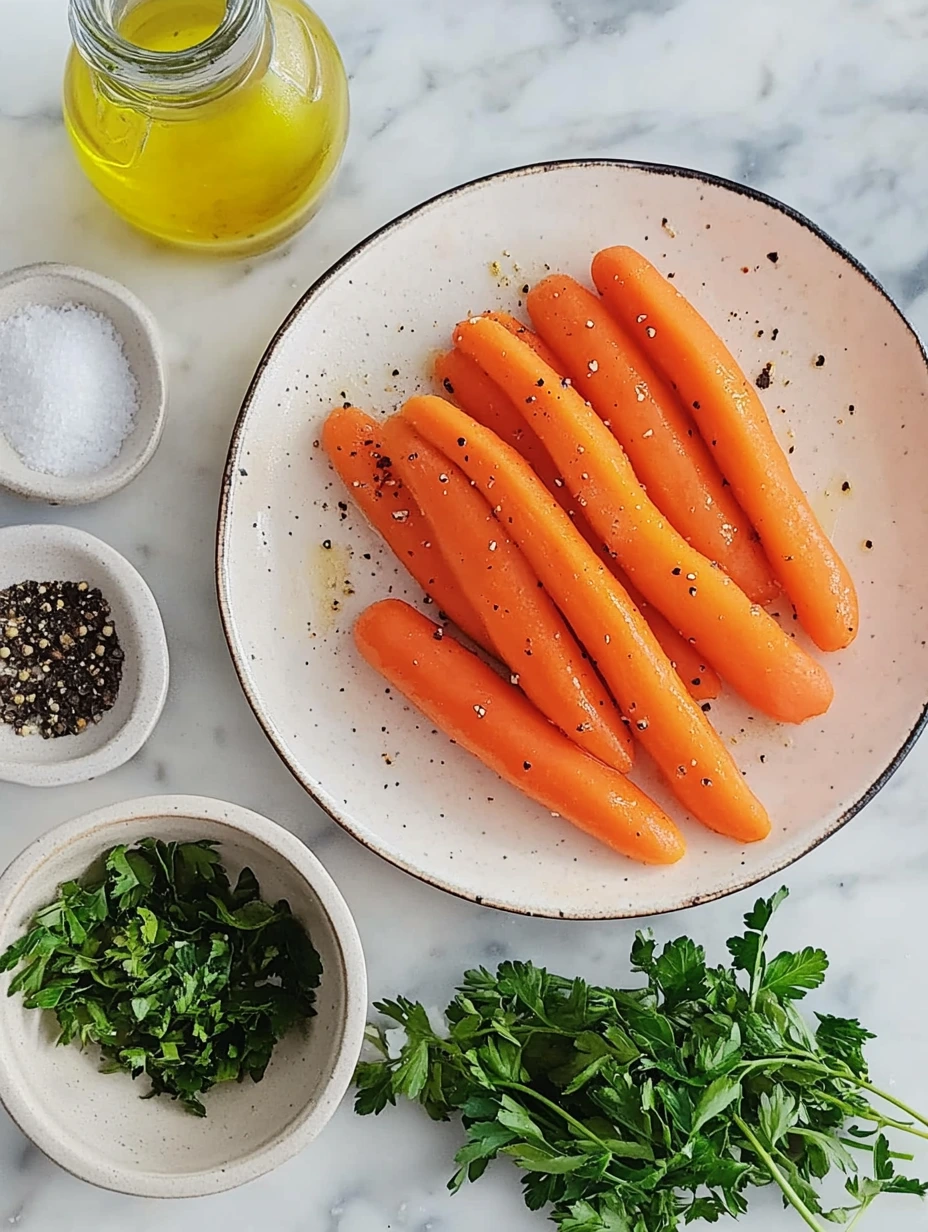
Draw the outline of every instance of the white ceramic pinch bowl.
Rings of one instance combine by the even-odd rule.
[[[135,424],[115,460],[97,472],[61,477],[30,469],[0,432],[0,485],[20,495],[57,504],[85,504],[110,495],[130,482],[147,465],[157,448],[163,430],[166,402],[165,372],[158,326],[151,312],[132,292],[117,282],[93,272],[65,264],[41,263],[14,269],[0,276],[0,321],[23,309],[35,305],[57,308],[76,303],[109,318],[123,342],[129,365],[139,385],[139,406]]]
[[[324,1128],[349,1086],[362,1044],[367,1004],[366,973],[359,935],[346,903],[326,870],[299,839],[272,821],[236,805],[198,797],[168,796],[125,801],[59,826],[28,847],[0,877],[0,952],[24,931],[36,910],[53,900],[60,882],[81,877],[106,850],[151,836],[170,841],[213,840],[232,880],[246,865],[254,871],[266,901],[287,900],[321,956],[323,973],[314,1016],[305,1031],[292,1030],[278,1045],[262,1082],[225,1083],[205,1094],[206,1117],[193,1117],[168,1098],[141,1099],[147,1084],[122,1073],[102,1074],[95,1048],[55,1047],[55,1022],[52,1014],[24,1008],[20,996],[5,997],[9,974],[0,976],[0,1100],[25,1134],[52,1159],[78,1177],[108,1189],[146,1197],[193,1197],[230,1189],[270,1171],[303,1148]]]
[[[89,780],[119,767],[136,754],[150,736],[164,707],[169,681],[169,656],[162,620],[152,592],[135,568],[112,547],[81,530],[61,525],[21,525],[0,530],[0,591],[23,581],[84,581],[99,589],[110,605],[114,627],[124,652],[123,674],[116,702],[100,721],[78,734],[45,739],[40,734],[18,736],[10,725],[0,723],[0,781],[43,787],[57,786]]]

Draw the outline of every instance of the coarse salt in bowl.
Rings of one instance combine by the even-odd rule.
[[[40,264],[13,270],[0,277],[0,484],[19,494],[57,504],[85,503],[107,496],[133,479],[152,457],[160,439],[165,413],[164,369],[157,325],[149,310],[125,287],[93,272],[66,265]]]

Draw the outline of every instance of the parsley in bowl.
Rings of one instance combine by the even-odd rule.
[[[326,872],[301,842],[273,822],[233,805],[187,797],[167,797],[119,805],[61,827],[37,841],[0,878],[0,989],[9,994],[0,1001],[0,1098],[19,1125],[46,1153],[77,1175],[110,1188],[150,1196],[188,1196],[220,1191],[260,1175],[292,1155],[320,1131],[347,1089],[362,1040],[366,995],[363,955],[347,906]]]

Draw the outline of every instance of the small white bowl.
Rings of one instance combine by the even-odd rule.
[[[135,755],[149,737],[160,716],[166,698],[169,678],[168,649],[159,609],[150,589],[134,567],[112,547],[81,530],[61,525],[21,525],[0,530],[0,590],[26,580],[46,581],[59,580],[84,581],[99,589],[110,604],[114,626],[125,655],[122,680],[115,705],[96,723],[78,735],[43,739],[40,735],[18,736],[11,727],[0,722],[0,780],[32,786],[50,787],[85,781],[115,769]]]
[[[93,272],[66,264],[40,263],[14,269],[0,276],[0,321],[28,306],[42,305],[54,308],[76,303],[108,317],[123,341],[129,364],[138,383],[140,403],[136,423],[114,462],[94,473],[62,477],[43,473],[28,467],[0,432],[0,485],[20,495],[57,504],[80,504],[99,500],[122,488],[143,469],[156,451],[163,429],[166,400],[164,366],[158,328],[153,315],[134,294],[117,282]]]
[[[261,1176],[297,1153],[323,1129],[349,1087],[362,1044],[367,1005],[366,970],[359,936],[349,909],[329,874],[300,840],[274,822],[234,804],[196,797],[170,796],[126,801],[66,823],[37,840],[0,876],[0,953],[27,928],[36,910],[53,900],[60,882],[83,875],[105,849],[151,836],[169,840],[218,840],[221,859],[233,879],[244,865],[253,869],[265,900],[285,899],[309,932],[324,965],[315,1016],[306,1031],[292,1030],[278,1045],[262,1082],[226,1083],[205,1094],[206,1118],[195,1118],[168,1098],[142,1099],[146,1085],[122,1073],[100,1074],[95,1048],[56,1047],[53,1015],[24,1008],[21,997],[4,995],[11,975],[0,976],[0,1100],[19,1127],[46,1154],[77,1177],[123,1193],[151,1197],[190,1197],[217,1193]]]

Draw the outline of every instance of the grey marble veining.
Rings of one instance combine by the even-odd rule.
[[[71,160],[57,100],[67,44],[66,0],[0,0],[0,269],[39,259],[74,261],[121,279],[146,300],[163,324],[170,364],[171,418],[157,458],[134,485],[97,507],[56,512],[0,496],[0,523],[63,519],[108,539],[141,569],[161,603],[173,655],[173,685],[164,717],[148,746],[130,765],[93,783],[49,792],[0,787],[0,865],[51,825],[100,804],[151,792],[178,791],[226,796],[273,816],[312,844],[343,889],[361,927],[375,996],[402,990],[439,1005],[465,965],[529,956],[562,970],[621,982],[633,925],[553,923],[508,917],[450,899],[400,874],[345,837],[301,792],[262,736],[238,689],[218,623],[212,569],[215,514],[226,445],[244,389],[268,339],[300,293],[333,259],[394,214],[458,181],[536,159],[599,155],[684,163],[750,183],[810,214],[880,276],[924,333],[928,328],[928,9],[922,0],[481,0],[325,0],[318,5],[343,49],[353,79],[353,126],[344,173],[322,216],[283,251],[258,261],[218,264],[172,254],[131,233],[99,202]],[[356,1119],[346,1104],[316,1146],[272,1175],[234,1194],[167,1205],[98,1192],[57,1170],[0,1114],[0,1225],[38,1232],[194,1232],[221,1227],[227,1232],[468,1232],[478,1226],[526,1232],[546,1225],[523,1209],[515,1175],[502,1165],[455,1199],[443,1189],[459,1133],[404,1108],[376,1121]],[[928,864],[928,745],[921,744],[878,799],[851,825],[787,874],[794,895],[778,926],[777,941],[826,946],[833,969],[816,1007],[858,1014],[880,1037],[872,1049],[874,1071],[922,1107],[928,1106],[923,1040],[928,997],[922,940]],[[751,894],[655,922],[660,937],[693,931],[718,955]],[[928,1209],[889,1200],[869,1224],[886,1232],[928,1229]],[[743,1225],[750,1232],[786,1232],[798,1223],[768,1192]]]

